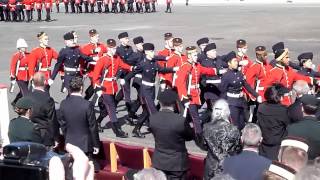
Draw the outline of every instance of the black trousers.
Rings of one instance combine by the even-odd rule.
[[[26,81],[18,80],[16,81],[20,90],[19,92],[16,96],[12,103],[13,104],[15,104],[21,97],[26,96],[29,92],[28,87],[29,81]]]
[[[170,171],[160,170],[164,172],[167,178],[167,180],[186,180],[187,178],[187,171]]]
[[[121,89],[120,90],[117,94],[116,97],[116,101],[119,102],[122,100],[123,100],[127,103],[130,103],[131,101],[130,94],[130,90],[131,86],[129,85],[132,83],[127,82],[129,83],[125,83],[124,85],[121,85]]]
[[[1,4],[0,7],[0,21],[4,21],[5,20],[4,15],[4,8]]]
[[[195,133],[199,134],[202,133],[202,127],[201,122],[198,111],[198,105],[194,104],[190,104],[189,107],[187,117],[188,120],[193,122],[194,126]]]
[[[26,10],[27,22],[30,22],[32,19],[31,14],[31,10]]]
[[[230,116],[231,114],[232,123],[237,126],[239,130],[242,130],[244,128],[245,124],[245,115],[244,108],[242,107],[240,107],[229,105],[230,113],[231,113]]]
[[[65,7],[65,13],[69,13],[69,5],[68,7],[69,3],[70,2],[66,2],[64,3]]]
[[[50,8],[46,8],[46,21],[50,21],[51,19],[50,12],[51,14],[51,9]]]
[[[75,13],[75,0],[71,0],[70,3],[71,13]]]
[[[103,103],[106,108],[108,114],[111,122],[118,122],[118,120],[116,114],[116,110],[115,97],[114,95],[104,94],[102,96],[103,99]]]
[[[23,5],[17,5],[16,8],[16,13],[18,22],[19,21],[24,21],[25,17],[23,9]]]
[[[100,14],[102,11],[102,3],[104,2],[100,1],[97,1],[97,5],[98,11]]]
[[[38,19],[36,20],[41,21],[41,12],[42,14],[41,9],[37,9],[37,11]]]
[[[118,10],[117,3],[112,3],[112,8],[111,12],[114,13],[118,13]]]

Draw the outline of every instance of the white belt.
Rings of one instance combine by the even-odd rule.
[[[22,3],[18,3],[15,5],[22,5]]]
[[[196,85],[190,85],[190,87],[191,89],[195,89],[200,88],[200,85],[198,84],[194,84]]]
[[[155,86],[155,83],[153,83],[142,80],[142,84],[148,86],[152,87]]]
[[[221,83],[221,79],[216,79],[218,80],[206,80],[206,83],[209,84],[217,84]]]
[[[40,68],[40,71],[46,71],[50,70],[50,68]]]
[[[142,78],[142,75],[140,74],[136,74],[135,77],[138,78]]]
[[[28,70],[28,68],[26,67],[19,67],[18,70]]]
[[[97,62],[95,61],[90,61],[88,64],[96,65]]]
[[[64,70],[67,71],[75,72],[80,71],[80,68],[74,68],[64,67]]]
[[[288,92],[290,93],[286,93],[282,96],[292,96],[292,91]]]
[[[110,78],[104,78],[105,81],[115,81],[117,79],[114,77]]]
[[[231,93],[227,92],[227,95],[228,97],[237,98],[243,97],[243,93],[242,92],[237,94],[233,93]]]
[[[264,89],[264,87],[260,87],[262,86],[255,88],[260,91],[263,91]]]

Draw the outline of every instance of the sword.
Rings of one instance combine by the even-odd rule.
[[[249,110],[249,117],[248,122],[252,122],[254,111],[254,110],[256,107],[255,103],[254,105],[250,105]],[[258,89],[260,85],[260,80],[257,80],[256,83],[255,91],[258,92]]]
[[[14,92],[14,88],[16,83],[16,80],[12,80],[14,81],[11,81],[10,87],[10,91],[8,92],[13,93]]]

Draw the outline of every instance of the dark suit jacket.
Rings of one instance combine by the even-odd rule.
[[[295,102],[288,107],[288,115],[290,120],[290,124],[297,122],[303,119],[302,104],[300,100],[300,98],[297,98]]]
[[[31,120],[35,123],[36,123],[39,129],[40,129],[42,140],[42,144],[47,145],[45,146],[50,146],[54,145],[54,140],[58,141],[59,129],[59,125],[57,119],[55,107],[55,103],[54,101],[47,92],[42,91],[38,90],[35,89],[34,91],[28,94],[28,97],[33,101],[32,108]]]
[[[41,143],[41,139],[39,130],[36,127],[34,123],[33,123],[28,119],[20,116],[16,118],[11,120],[9,124],[8,136],[10,141],[10,143],[17,142],[25,141],[32,142]]]
[[[319,156],[320,156],[320,138],[319,134],[320,130],[320,124],[319,120],[315,117],[307,116],[305,116],[302,120],[296,123],[292,124],[288,126],[288,135],[290,136],[294,136],[301,137],[307,140],[309,147],[308,153],[309,157],[309,159],[313,159]]]
[[[185,171],[189,168],[188,161],[188,155],[185,143],[185,141],[190,141],[193,137],[193,132],[190,126],[186,122],[184,118],[180,115],[173,112],[169,110],[163,110],[156,113],[150,117],[150,128],[155,140],[155,151],[152,158],[152,163],[153,167],[161,170],[172,171]]]
[[[65,137],[65,142],[72,144],[78,147],[86,153],[89,152],[93,152],[93,147],[99,147],[99,141],[100,143],[99,136],[95,116],[93,104],[81,97],[75,95],[71,95],[61,102],[59,114],[59,122]]]
[[[256,152],[244,150],[243,152],[237,155],[233,156],[231,156],[225,159],[223,165],[223,172],[227,174],[230,174],[234,179],[241,180],[256,180],[263,179],[263,172],[268,169],[271,163],[271,160],[259,155]]]

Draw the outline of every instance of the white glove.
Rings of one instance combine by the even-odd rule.
[[[99,148],[95,147],[93,147],[93,154],[98,154],[99,152]]]
[[[239,63],[240,66],[244,66],[248,65],[249,61],[248,63],[248,60],[243,60],[239,62]]]
[[[48,85],[51,86],[54,82],[52,79],[48,79]]]
[[[257,97],[257,102],[260,103],[262,103],[262,97],[260,96]]]
[[[220,71],[219,69],[219,74],[223,74],[227,72],[227,69],[221,69]]]
[[[101,97],[102,93],[102,90],[98,91],[95,93],[99,96],[97,97]]]
[[[160,86],[161,90],[167,89],[166,88],[166,84],[165,83],[161,83]]]
[[[99,60],[99,58],[100,57],[96,56],[94,57],[93,58],[94,62],[95,61]]]
[[[188,108],[190,104],[190,102],[188,102],[184,104],[185,108]]]
[[[179,67],[177,66],[173,68],[173,72],[174,70],[175,72],[179,70]]]
[[[96,53],[99,53],[101,50],[100,46],[99,48],[98,46],[95,50]]]
[[[120,85],[125,85],[125,80],[124,79],[120,79]]]

